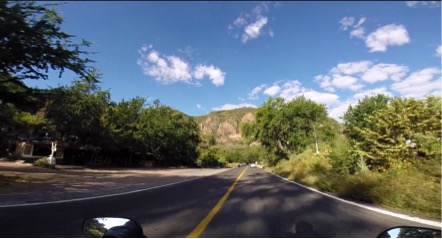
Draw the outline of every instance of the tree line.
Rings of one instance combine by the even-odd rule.
[[[91,53],[83,49],[90,47],[90,42],[83,40],[78,43],[73,42],[74,36],[63,32],[60,27],[63,19],[55,10],[56,4],[38,4],[34,2],[8,1],[0,1],[0,124],[1,130],[0,141],[1,149],[0,154],[7,154],[6,149],[17,134],[32,136],[44,136],[53,140],[65,141],[84,149],[99,150],[115,160],[111,163],[126,164],[136,154],[138,161],[150,160],[161,166],[195,165],[197,154],[196,148],[200,141],[198,128],[193,118],[162,104],[158,99],[148,104],[146,98],[137,97],[119,102],[110,101],[110,92],[99,88],[100,75],[98,70],[89,65],[94,61],[86,57]],[[60,72],[59,78],[66,69],[75,73],[80,77],[69,86],[61,86],[49,89],[31,89],[23,83],[23,79],[49,80],[49,69]]]
[[[342,117],[343,123],[339,123],[326,116],[325,105],[318,104],[301,96],[287,102],[280,98],[268,99],[255,113],[256,121],[242,125],[242,134],[250,141],[260,142],[266,153],[261,155],[260,163],[269,166],[272,171],[297,182],[330,192],[341,197],[380,205],[402,212],[440,219],[441,191],[441,152],[442,104],[441,97],[429,95],[419,99],[407,97],[394,97],[380,94],[361,98],[356,105],[351,105]]]

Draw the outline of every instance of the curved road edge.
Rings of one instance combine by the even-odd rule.
[[[222,170],[213,174],[206,175],[202,176],[198,176],[194,178],[179,181],[150,187],[133,190],[123,192],[101,195],[93,196],[77,198],[52,201],[45,202],[27,203],[22,203],[6,205],[0,205],[0,208],[7,208],[18,207],[33,206],[40,205],[57,204],[71,202],[85,201],[88,200],[118,196],[141,192],[155,189],[174,185],[191,181],[197,180],[215,175],[216,175],[229,170],[232,170],[232,168],[226,168],[226,170]]]
[[[274,173],[267,170],[263,170],[286,181],[290,183],[296,184],[296,185],[307,189],[342,202],[357,206],[362,208],[380,213],[395,217],[402,219],[420,223],[428,225],[437,227],[442,228],[442,222],[435,221],[421,218],[404,214],[394,212],[386,210],[361,204],[350,201],[334,196],[318,190],[314,188],[308,187],[299,183],[290,180]]]

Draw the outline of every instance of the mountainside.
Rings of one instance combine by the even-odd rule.
[[[203,135],[209,135],[213,136],[218,144],[222,144],[240,142],[241,139],[240,128],[241,123],[246,122],[250,122],[254,121],[254,112],[257,110],[254,108],[240,108],[240,109],[217,111],[212,112],[206,115],[198,116],[194,117]]]

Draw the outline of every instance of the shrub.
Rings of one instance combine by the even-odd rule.
[[[405,213],[409,213],[432,218],[441,219],[441,181],[440,164],[435,160],[421,160],[415,163],[410,161],[402,162],[397,162],[391,165],[390,169],[383,171],[371,171],[368,167],[364,159],[360,157],[356,160],[347,162],[338,158],[332,158],[340,154],[330,152],[330,160],[324,155],[315,155],[314,150],[307,150],[300,154],[290,156],[290,160],[282,160],[274,167],[271,170],[277,174],[299,183],[329,192],[343,198],[382,206],[394,210]],[[352,174],[347,171],[334,168],[338,162],[349,163],[353,166]]]
[[[215,148],[210,148],[208,149],[202,149],[196,163],[200,167],[222,167],[226,166],[225,162],[221,160],[221,156],[217,149]]]
[[[43,157],[39,159],[34,162],[34,165],[39,167],[46,168],[55,169],[55,165],[51,164],[50,165],[49,158],[47,157]]]

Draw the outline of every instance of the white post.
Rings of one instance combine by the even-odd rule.
[[[316,146],[316,155],[319,155],[318,145],[317,140],[315,140]]]
[[[316,155],[319,155],[319,152],[317,140],[316,127],[314,126],[313,125],[314,129],[315,139],[316,151]]]
[[[51,144],[51,154],[49,156],[49,162],[51,165],[55,165],[56,163],[56,161],[53,155],[54,155],[54,154],[57,149],[57,141],[53,142]]]

